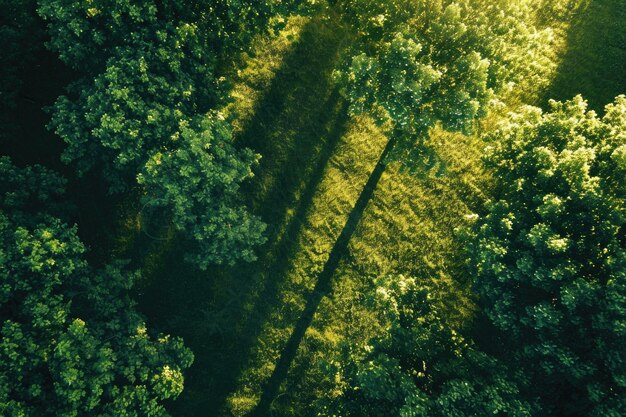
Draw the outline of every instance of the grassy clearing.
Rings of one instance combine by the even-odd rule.
[[[438,301],[445,305],[451,322],[460,328],[472,315],[474,308],[469,289],[469,278],[465,270],[458,230],[468,224],[474,212],[479,212],[487,199],[492,178],[482,169],[481,154],[485,145],[479,138],[447,133],[435,129],[430,138],[430,144],[442,158],[446,167],[444,176],[436,175],[435,170],[418,176],[407,174],[397,164],[388,167],[350,243],[349,250],[333,280],[333,293],[322,301],[300,347],[299,352],[279,393],[271,405],[272,415],[304,415],[314,398],[331,393],[334,381],[326,381],[320,367],[333,358],[345,340],[365,342],[383,328],[375,312],[368,310],[364,301],[368,292],[372,290],[372,278],[382,274],[404,273],[419,277],[424,284],[430,286]],[[564,54],[568,51],[569,23],[561,13],[556,21],[543,21],[555,29],[544,59],[543,79],[549,80],[543,84],[521,83],[508,99],[509,109],[524,103],[539,103],[552,79],[558,80]],[[281,352],[274,351],[283,333],[274,327],[288,316],[276,316],[267,327],[268,338],[259,344],[257,359],[253,360],[258,371],[251,370],[240,382],[242,388],[231,399],[234,405],[246,403],[241,413],[256,401],[264,375],[266,380]],[[295,259],[295,275],[301,265],[315,264],[316,255],[303,250]],[[497,110],[483,123],[483,131],[492,128],[505,113]],[[325,218],[331,214],[323,209],[313,215]],[[292,286],[309,281],[293,280]],[[321,193],[333,194],[332,190],[320,190]],[[274,364],[266,361],[273,356]],[[320,273],[315,269],[309,269],[311,273]],[[365,140],[375,144],[373,139]]]
[[[301,345],[298,355],[273,407],[274,415],[302,415],[315,398],[329,394],[334,381],[328,381],[320,370],[324,363],[335,358],[345,340],[364,345],[372,337],[383,330],[384,323],[380,321],[377,312],[369,310],[365,301],[369,292],[373,290],[372,278],[385,274],[403,274],[415,276],[431,288],[450,313],[449,319],[459,326],[473,314],[473,303],[469,296],[467,275],[464,271],[461,246],[457,229],[467,224],[475,206],[480,206],[485,198],[481,189],[489,184],[489,176],[482,171],[479,151],[483,145],[474,138],[437,132],[430,138],[448,164],[446,175],[438,176],[432,172],[428,175],[417,176],[401,171],[397,163],[388,166],[350,242],[349,249],[334,277],[332,294],[322,301]]]
[[[299,224],[297,232],[292,235],[292,253],[278,289],[280,295],[277,305],[272,308],[263,325],[250,359],[249,366],[241,376],[239,382],[239,388],[229,399],[233,414],[242,415],[250,411],[258,399],[263,382],[269,378],[286,342],[299,318],[335,243],[386,141],[385,137],[377,134],[371,122],[358,119],[349,124],[346,134],[342,136],[332,156],[323,170],[320,181],[313,191],[310,205],[301,217],[293,217]]]
[[[455,229],[466,224],[472,211],[481,205],[485,198],[482,190],[490,178],[481,170],[480,155],[483,144],[476,138],[437,132],[431,138],[432,146],[441,154],[446,164],[445,175],[435,175],[435,171],[418,176],[402,171],[397,163],[388,166],[362,218],[333,280],[334,290],[331,298],[324,298],[291,369],[289,378],[271,408],[278,415],[299,415],[320,390],[326,386],[313,363],[325,357],[321,351],[337,348],[346,337],[364,342],[382,328],[375,312],[368,311],[361,299],[371,288],[371,278],[380,274],[402,273],[415,275],[431,286],[453,313],[450,318],[459,324],[472,315],[473,305],[469,298],[458,237]],[[271,376],[296,323],[300,320],[319,276],[340,233],[388,139],[368,118],[360,117],[349,121],[344,133],[324,165],[318,164],[320,179],[315,187],[306,187],[305,197],[296,206],[307,208],[291,218],[299,224],[291,235],[291,245],[285,268],[280,277],[268,275],[272,280],[279,280],[272,299],[262,298],[268,305],[275,300],[278,305],[267,309],[264,322],[247,363],[237,382],[238,387],[228,400],[227,412],[240,416],[246,415],[257,404],[264,385]],[[277,232],[276,237],[282,236],[284,228],[289,228],[287,220]],[[247,85],[236,89],[250,91]],[[276,128],[273,133],[280,136],[281,130]],[[274,182],[281,180],[268,173]]]

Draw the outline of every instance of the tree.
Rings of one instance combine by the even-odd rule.
[[[446,325],[426,289],[419,287],[414,279],[401,276],[394,276],[378,279],[373,307],[382,312],[389,324],[384,335],[377,338],[363,349],[354,345],[347,347],[342,358],[328,369],[338,383],[336,390],[340,393],[334,398],[326,398],[318,403],[319,415],[327,416],[426,417],[451,417],[496,415],[517,416],[530,416],[533,409],[530,404],[520,400],[516,377],[500,362],[479,351],[461,335]]]
[[[349,0],[341,3],[348,23],[358,29],[356,46],[337,75],[343,94],[350,102],[350,113],[369,113],[374,115],[381,125],[390,123],[392,138],[400,142],[398,150],[409,166],[422,163],[424,156],[423,142],[430,128],[439,123],[446,130],[469,132],[477,120],[486,114],[488,105],[495,92],[502,94],[507,86],[536,71],[537,59],[528,62],[528,56],[538,57],[542,42],[550,34],[549,29],[541,32],[528,25],[531,8],[523,2],[498,1],[494,2],[472,1],[443,2],[397,0],[386,2],[367,0]]]
[[[55,199],[63,190],[64,179],[40,167],[16,169],[7,157],[0,160],[0,311],[0,413],[4,416],[74,416],[92,414],[102,416],[167,416],[162,401],[179,395],[183,386],[182,371],[191,365],[193,356],[180,339],[162,335],[155,337],[150,336],[128,293],[138,274],[125,270],[123,262],[115,262],[98,270],[91,268],[84,259],[85,250],[76,233],[76,227],[70,227],[47,212],[29,212],[33,207],[40,207]],[[24,191],[24,185],[33,185],[29,192]]]
[[[60,97],[54,105],[50,127],[68,144],[63,156],[65,162],[74,163],[80,175],[93,170],[108,182],[110,193],[123,193],[138,186],[146,204],[157,200],[171,212],[174,227],[197,244],[197,252],[189,258],[198,260],[201,268],[213,263],[233,263],[236,259],[254,260],[253,248],[265,241],[262,222],[247,212],[237,195],[239,184],[253,175],[251,169],[258,157],[234,147],[227,123],[207,114],[225,95],[223,84],[216,74],[216,67],[230,53],[241,50],[254,33],[267,27],[268,20],[275,13],[292,11],[300,2],[248,1],[234,2],[227,0],[212,2],[149,1],[137,3],[124,0],[93,0],[85,2],[62,0],[39,0],[39,13],[47,22],[51,37],[50,46],[66,64],[80,72],[83,76],[68,88],[68,95]],[[173,183],[190,193],[173,192]],[[169,169],[156,168],[162,159]],[[173,157],[177,164],[189,164],[172,167]],[[221,228],[225,225],[232,225],[228,231]]]
[[[188,254],[189,258],[203,269],[213,262],[224,262],[232,264],[239,259],[250,261],[255,259],[250,242],[262,242],[265,226],[243,208],[228,203],[235,200],[239,183],[252,175],[249,167],[257,161],[257,155],[247,149],[239,152],[233,148],[230,127],[218,113],[198,121],[198,126],[181,125],[181,140],[187,145],[176,150],[156,153],[146,164],[145,173],[139,174],[138,182],[149,190],[153,199],[152,204],[165,210],[171,210],[172,221],[178,229],[187,231],[201,245],[201,251]]]
[[[550,112],[543,114],[538,108],[528,108],[505,123],[492,135],[488,161],[499,181],[496,196],[486,216],[479,221],[476,241],[471,250],[471,258],[475,267],[476,287],[485,313],[499,334],[491,341],[502,346],[499,353],[526,373],[531,382],[525,395],[541,400],[543,416],[617,416],[626,414],[626,349],[623,342],[626,335],[626,196],[626,98],[622,95],[607,107],[603,118],[587,110],[586,102],[579,96],[568,102],[550,102]]]

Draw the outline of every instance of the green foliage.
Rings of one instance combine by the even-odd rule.
[[[262,235],[264,226],[259,219],[249,214],[237,198],[238,185],[251,176],[251,167],[259,159],[248,150],[239,150],[234,147],[227,123],[205,113],[223,96],[223,89],[214,75],[219,55],[243,47],[256,30],[263,30],[271,14],[292,9],[297,3],[219,1],[209,6],[203,3],[167,2],[90,1],[81,3],[64,1],[41,0],[39,12],[49,23],[50,45],[68,65],[85,74],[69,88],[70,95],[60,97],[54,106],[51,127],[68,144],[62,158],[67,162],[74,162],[80,175],[95,169],[108,182],[110,193],[124,192],[139,184],[146,201],[156,201],[172,214],[172,225],[197,245],[190,256],[202,269],[213,263],[234,263],[237,259],[254,260],[253,248],[266,240]]]
[[[76,233],[76,229],[45,213],[28,214],[32,201],[42,205],[63,189],[61,178],[39,167],[22,170],[11,167],[8,158],[1,158],[2,176],[0,191],[0,308],[2,320],[0,326],[0,413],[4,416],[58,416],[67,417],[90,414],[102,416],[167,416],[161,401],[179,395],[183,384],[182,370],[190,366],[194,356],[183,345],[181,340],[164,336],[150,337],[141,318],[128,294],[138,275],[123,269],[123,263],[115,262],[99,270],[91,269],[84,259],[85,250]],[[31,194],[16,190],[17,183],[35,185]],[[34,221],[24,223],[27,216]]]
[[[111,192],[121,192],[133,185],[134,179],[152,153],[159,150],[178,147],[179,125],[206,110],[216,87],[212,78],[213,56],[205,39],[195,23],[161,21],[156,19],[156,7],[132,6],[130,12],[121,4],[120,9],[106,8],[111,20],[131,20],[117,29],[120,33],[110,41],[100,33],[100,25],[89,17],[89,12],[69,14],[55,2],[40,2],[39,12],[51,23],[52,45],[68,65],[74,66],[85,74],[83,78],[70,87],[70,92],[76,92],[76,96],[61,96],[55,105],[51,126],[68,145],[63,156],[66,162],[76,161],[79,175],[97,166],[109,183]],[[91,44],[91,38],[101,38],[117,46],[109,48]],[[82,36],[76,39],[69,37],[75,21],[83,24],[75,30]],[[95,32],[86,41],[81,34]],[[88,4],[73,2],[75,8]],[[149,15],[144,17],[141,10]],[[102,50],[94,54],[92,50]]]
[[[490,98],[507,84],[534,70],[536,62],[527,63],[529,54],[544,36],[526,23],[531,10],[524,2],[479,2],[461,1],[443,5],[439,2],[413,1],[374,2],[367,0],[344,1],[348,22],[366,29],[359,32],[355,52],[338,76],[344,94],[349,100],[351,113],[369,112],[376,114],[380,122],[391,121],[395,136],[405,140],[404,147],[411,148],[425,137],[429,129],[438,123],[448,130],[468,132],[476,119],[485,115]]]
[[[17,168],[8,157],[0,157],[0,203],[0,207],[5,211],[9,212],[23,224],[38,220],[42,213],[51,213],[57,215],[62,211],[62,204],[59,200],[59,196],[65,191],[66,180],[61,176],[38,165],[21,168]],[[25,209],[29,209],[30,213],[23,213]]]
[[[68,0],[41,0],[39,4],[39,13],[49,20],[50,46],[59,53],[61,59],[82,72],[87,68],[103,67],[111,54],[116,50],[138,42],[152,43],[162,41],[166,33],[172,33],[189,25],[193,27],[205,48],[199,55],[194,56],[202,62],[211,62],[216,54],[225,54],[242,49],[257,32],[265,30],[268,20],[274,15],[291,13],[304,2],[297,0],[278,1],[272,0],[214,0],[210,2],[173,0],[132,2],[128,0],[90,0],[83,2]],[[176,48],[192,57],[195,53],[185,43],[180,43]],[[163,44],[163,54],[172,54],[172,50]]]
[[[180,147],[180,125],[206,112],[223,94],[214,70],[221,49],[241,49],[256,31],[264,29],[271,14],[280,11],[289,11],[287,2],[278,7],[272,2],[219,1],[210,6],[201,2],[155,1],[135,3],[124,0],[78,2],[63,0],[41,0],[38,12],[47,22],[51,40],[49,44],[65,63],[84,74],[82,79],[70,87],[71,96],[62,96],[55,105],[51,127],[69,144],[63,159],[77,162],[81,174],[98,165],[111,185],[111,192],[122,191],[132,185],[132,181],[155,151]]]
[[[385,334],[371,341],[362,354],[353,345],[344,351],[344,359],[328,368],[330,372],[337,373],[341,393],[338,397],[322,400],[319,405],[319,415],[336,416],[452,417],[497,415],[518,416],[531,416],[532,406],[518,399],[518,388],[515,382],[516,375],[512,374],[498,361],[475,349],[470,342],[445,324],[426,290],[419,287],[414,279],[398,276],[378,279],[373,307],[384,314],[389,324]]]
[[[626,222],[626,134],[626,97],[620,96],[607,109],[603,119],[586,110],[587,105],[580,96],[565,103],[551,102],[550,112],[544,114],[537,108],[528,108],[520,114],[514,115],[493,134],[488,160],[499,180],[496,196],[487,216],[479,222],[478,236],[471,253],[476,269],[476,288],[481,297],[486,315],[500,332],[505,355],[515,364],[527,364],[524,369],[531,380],[529,396],[541,398],[544,415],[620,416],[626,412],[626,350],[623,343],[626,333],[626,242],[623,235]]]
[[[250,168],[259,157],[247,149],[240,152],[233,148],[230,126],[223,121],[219,113],[199,122],[200,126],[182,126],[180,140],[186,145],[176,150],[154,154],[146,164],[145,174],[140,174],[138,181],[151,193],[146,202],[170,211],[172,220],[177,229],[188,231],[200,245],[200,252],[188,255],[200,267],[205,268],[212,263],[226,262],[232,264],[239,258],[250,262],[256,258],[250,247],[264,241],[263,233],[265,226],[243,208],[228,203],[236,200],[239,183],[252,175]]]

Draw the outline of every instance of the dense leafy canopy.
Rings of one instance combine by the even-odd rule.
[[[99,270],[92,269],[84,259],[85,248],[77,237],[76,230],[46,212],[34,213],[26,211],[51,202],[63,189],[63,180],[52,172],[36,167],[21,170],[14,167],[7,157],[0,159],[0,293],[0,413],[4,416],[74,416],[90,414],[113,417],[126,416],[166,416],[162,400],[180,395],[183,383],[182,370],[190,366],[193,356],[180,340],[164,336],[150,337],[140,315],[136,313],[129,292],[138,274],[126,270],[122,262],[115,262]]]
[[[250,261],[256,259],[249,242],[263,242],[263,232],[266,227],[255,218],[249,215],[243,207],[228,204],[236,198],[237,184],[251,176],[250,167],[257,160],[257,156],[249,150],[238,151],[233,148],[230,127],[217,113],[202,120],[199,126],[187,125],[182,126],[180,139],[187,145],[175,150],[155,153],[146,164],[145,173],[139,174],[138,181],[150,191],[148,203],[164,210],[171,210],[171,219],[178,229],[187,231],[200,245],[202,251],[189,254],[189,258],[201,267],[207,267],[212,262],[227,262],[232,264],[238,259]]]
[[[364,349],[365,353],[360,357],[358,347],[352,346],[332,371],[338,373],[340,396],[320,403],[320,414],[329,416],[450,417],[497,415],[518,416],[530,416],[532,411],[531,405],[519,399],[519,390],[515,382],[515,375],[495,359],[477,350],[468,340],[445,324],[426,290],[419,287],[414,279],[398,276],[379,279],[373,306],[385,315],[389,325],[385,334],[374,340]]]
[[[242,2],[218,1],[208,7],[202,3],[103,1],[76,2],[70,1],[39,1],[39,12],[48,22],[52,38],[50,45],[68,65],[85,74],[69,88],[69,95],[60,97],[55,104],[51,127],[68,145],[63,155],[66,162],[74,162],[80,175],[95,169],[108,181],[110,193],[122,192],[140,184],[146,205],[156,199],[171,212],[173,226],[197,243],[197,249],[191,257],[203,268],[212,263],[232,263],[239,259],[255,260],[252,249],[264,240],[262,222],[248,213],[239,201],[237,191],[240,183],[252,175],[251,169],[258,157],[234,147],[227,123],[206,114],[224,94],[214,69],[225,52],[239,51],[256,31],[265,28],[270,17],[277,13],[290,11],[298,2]]]
[[[62,60],[78,69],[103,69],[110,55],[117,49],[123,49],[130,45],[151,44],[156,48],[164,41],[162,52],[168,54],[173,53],[164,38],[169,35],[177,37],[176,31],[193,29],[193,36],[205,49],[201,51],[187,48],[192,44],[182,42],[176,45],[180,55],[185,54],[186,59],[196,59],[203,65],[214,63],[217,56],[241,50],[257,32],[265,30],[271,17],[292,12],[303,2],[295,0],[280,1],[272,0],[214,0],[210,2],[173,0],[132,2],[127,0],[91,0],[84,2],[68,0],[39,0],[39,11],[48,20],[52,48],[58,52]],[[92,52],[99,51],[99,55]]]
[[[0,7],[0,48],[3,52],[0,59],[0,108],[5,109],[15,107],[16,97],[20,89],[21,79],[18,72],[32,61],[32,50],[37,43],[41,42],[42,32],[35,26],[35,19],[29,6],[34,8],[34,4],[16,0],[1,0]]]
[[[396,137],[404,141],[404,146],[410,148],[423,139],[430,128],[439,122],[446,129],[468,132],[477,118],[485,115],[490,98],[505,85],[533,72],[539,64],[533,55],[529,61],[528,52],[541,47],[539,40],[549,35],[549,31],[539,32],[525,23],[532,10],[524,3],[500,1],[496,2],[459,1],[445,5],[440,2],[420,1],[401,1],[381,2],[366,0],[351,0],[343,3],[348,21],[360,30],[355,50],[338,76],[353,113],[371,112],[382,122],[390,121]]]
[[[485,313],[501,334],[502,353],[521,366],[531,379],[530,397],[541,397],[544,415],[620,416],[626,412],[626,244],[624,232],[626,225],[626,98],[620,95],[613,104],[607,106],[605,116],[601,118],[586,109],[586,103],[579,97],[564,103],[552,102],[550,112],[544,114],[537,108],[527,108],[523,113],[512,116],[493,136],[488,160],[499,179],[497,195],[486,217],[482,219],[472,254],[476,269],[476,288],[481,297]]]

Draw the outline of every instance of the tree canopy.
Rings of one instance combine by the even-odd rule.
[[[107,181],[111,193],[125,192],[138,186],[145,205],[155,201],[171,214],[174,227],[197,244],[191,257],[203,268],[214,263],[234,263],[237,259],[255,260],[253,248],[266,240],[262,234],[265,227],[259,219],[249,214],[240,201],[237,191],[241,183],[252,176],[252,169],[258,158],[249,151],[237,149],[232,141],[228,123],[206,113],[225,95],[221,80],[216,76],[216,68],[228,53],[238,52],[255,33],[266,28],[270,17],[277,13],[291,11],[299,2],[243,2],[217,1],[207,8],[203,4],[172,1],[163,2],[91,1],[82,3],[60,0],[41,0],[38,11],[46,21],[51,38],[49,45],[66,64],[83,74],[54,105],[50,127],[67,143],[62,159],[75,164],[80,175],[95,170]]]
[[[527,20],[532,10],[527,3],[502,1],[492,2],[459,1],[455,2],[403,1],[380,2],[367,0],[353,0],[340,3],[344,7],[347,22],[358,30],[356,44],[341,70],[337,74],[344,95],[350,103],[350,113],[367,113],[374,114],[381,123],[390,122],[394,137],[403,142],[400,148],[406,151],[420,145],[429,129],[439,122],[447,130],[469,132],[477,119],[485,115],[495,91],[501,93],[504,87],[536,72],[541,63],[539,50],[544,46],[541,41],[551,34],[549,30],[536,30]]]
[[[167,416],[162,401],[179,395],[183,386],[182,371],[191,365],[194,356],[182,345],[182,340],[164,335],[150,335],[142,318],[135,310],[129,292],[138,274],[127,269],[120,260],[98,269],[91,268],[84,259],[85,249],[75,230],[47,212],[28,212],[35,207],[48,204],[63,191],[64,181],[56,174],[40,167],[21,169],[14,167],[8,158],[2,157],[0,161],[0,277],[0,413],[5,416],[74,416],[90,414],[102,416]],[[30,184],[28,192],[23,187]]]
[[[619,416],[626,411],[626,352],[623,341],[626,334],[626,242],[624,235],[626,208],[624,175],[626,171],[626,98],[620,95],[601,118],[587,108],[581,96],[565,103],[551,102],[550,111],[545,113],[536,108],[527,108],[522,113],[514,115],[491,136],[488,161],[499,181],[496,196],[489,209],[489,214],[479,221],[477,236],[471,252],[476,274],[476,289],[481,298],[484,313],[499,332],[500,338],[491,337],[492,343],[501,343],[501,354],[524,369],[531,381],[529,396],[540,398],[544,415]]]
[[[502,415],[519,417],[532,415],[533,406],[520,398],[515,373],[506,368],[501,362],[476,349],[472,342],[447,325],[429,296],[428,290],[418,286],[415,279],[402,276],[389,276],[378,279],[372,307],[384,315],[388,323],[385,333],[373,340],[365,347],[351,345],[346,347],[344,355],[330,370],[336,374],[338,396],[319,402],[320,415],[331,416],[448,417]]]

